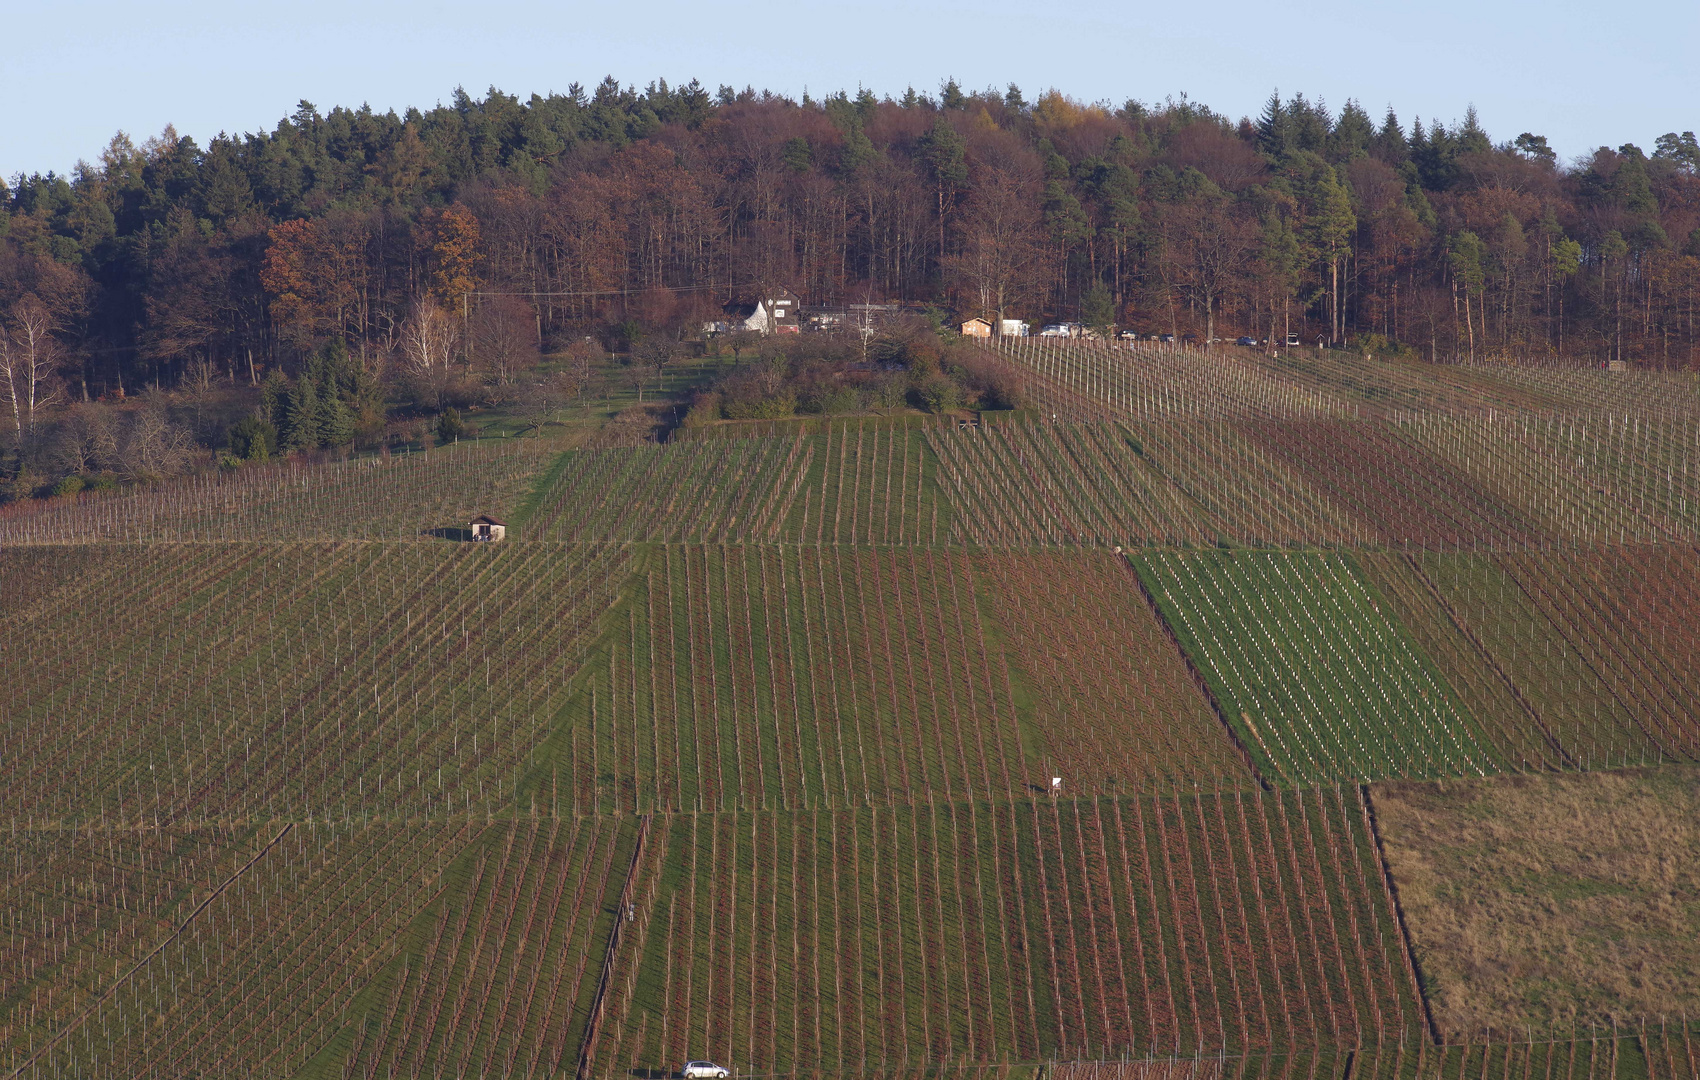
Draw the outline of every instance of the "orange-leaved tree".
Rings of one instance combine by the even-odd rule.
[[[306,340],[332,333],[347,333],[350,322],[361,322],[358,311],[365,268],[365,223],[353,220],[334,222],[300,219],[281,223],[268,231],[268,246],[259,277],[270,298],[269,313],[284,335]]]
[[[433,238],[430,254],[429,296],[436,304],[462,315],[469,296],[478,286],[477,271],[483,257],[479,249],[479,221],[469,209],[453,204],[434,216],[431,223]]]

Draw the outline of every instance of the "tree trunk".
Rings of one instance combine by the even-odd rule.
[[[1336,327],[1339,321],[1339,268],[1338,257],[1330,259],[1330,288],[1331,296],[1329,340],[1331,345],[1336,344],[1338,340]]]
[[[1473,362],[1475,358],[1474,347],[1474,337],[1472,307],[1470,296],[1466,288],[1464,299],[1464,309],[1468,338],[1469,357]]]
[[[939,236],[938,259],[942,267],[946,256],[945,234],[944,190],[942,184],[937,189],[938,223]]]

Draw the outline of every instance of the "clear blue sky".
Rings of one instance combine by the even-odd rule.
[[[1017,82],[1029,98],[1051,86],[1082,100],[1158,100],[1183,93],[1233,117],[1256,113],[1272,89],[1321,97],[1334,107],[1355,96],[1377,120],[1390,102],[1407,125],[1413,116],[1453,120],[1473,102],[1496,142],[1527,130],[1546,135],[1564,159],[1631,140],[1648,149],[1663,132],[1700,129],[1700,1],[1436,0],[1428,4],[1346,3],[1335,0],[1168,2],[1084,0],[1050,9],[1033,4],[908,2],[738,4],[681,2],[464,4],[174,0],[32,4],[8,0],[0,61],[0,174],[69,169],[79,157],[93,160],[118,128],[141,140],[169,123],[203,143],[216,132],[267,129],[304,98],[323,108],[367,102],[379,110],[444,101],[458,84],[479,96],[490,84],[520,96],[594,84],[607,74],[640,86],[657,77],[819,94],[863,85],[897,97],[907,85],[934,92],[947,75],[974,89]]]

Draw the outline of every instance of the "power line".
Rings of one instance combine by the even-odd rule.
[[[677,287],[659,286],[593,291],[512,291],[472,290],[466,295],[487,296],[559,297],[584,297],[630,295],[635,292],[642,292],[652,288],[661,288],[674,293],[728,289],[759,288],[759,283],[747,282],[727,285],[714,284]]]

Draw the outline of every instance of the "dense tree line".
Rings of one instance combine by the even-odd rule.
[[[258,386],[270,371],[300,377],[328,340],[366,377],[403,372],[427,398],[471,365],[523,365],[540,349],[593,333],[615,348],[656,332],[677,335],[728,299],[784,284],[818,306],[871,300],[929,302],[959,313],[1108,322],[1147,331],[1281,335],[1433,357],[1554,354],[1681,365],[1695,360],[1695,293],[1700,277],[1700,155],[1692,132],[1662,136],[1650,154],[1628,144],[1567,167],[1532,133],[1495,145],[1472,114],[1450,126],[1273,95],[1259,117],[1234,122],[1197,103],[1083,105],[1054,92],[1028,103],[1017,90],[878,98],[868,91],[816,100],[656,83],[641,92],[608,79],[593,90],[522,101],[498,91],[404,114],[302,106],[270,132],[214,138],[206,148],[169,130],[139,146],[123,135],[70,175],[18,176],[0,190],[0,309],[5,331],[0,387],[8,429],[26,431],[51,404],[216,379]]]

